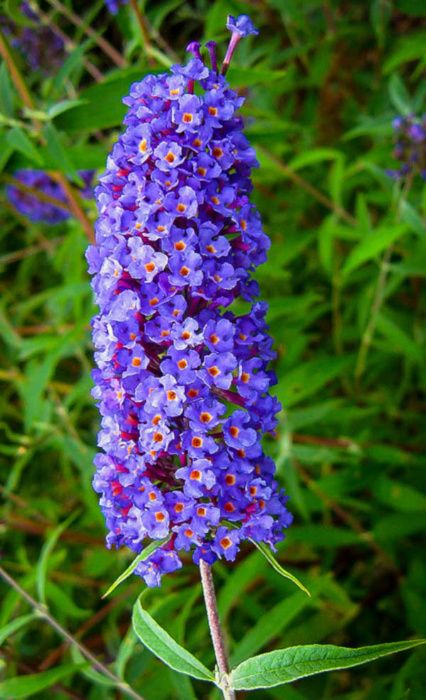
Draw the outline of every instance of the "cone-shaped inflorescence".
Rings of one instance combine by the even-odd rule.
[[[7,186],[6,193],[10,202],[18,212],[34,222],[41,222],[51,224],[58,224],[71,216],[70,212],[65,208],[60,207],[36,195],[46,195],[65,204],[67,200],[66,194],[60,185],[46,173],[41,170],[23,169],[15,172],[14,177],[18,183],[32,189],[34,192],[19,188],[19,184],[12,184]],[[85,170],[78,172],[84,183],[84,187],[80,191],[80,195],[87,200],[93,197],[92,183],[94,174],[94,170]]]
[[[256,300],[259,285],[250,277],[255,267],[265,261],[269,242],[262,229],[259,213],[249,201],[251,169],[257,165],[255,155],[242,131],[242,121],[236,112],[243,102],[217,70],[214,42],[208,42],[212,70],[202,60],[198,43],[188,47],[195,57],[185,66],[175,64],[169,73],[149,77],[133,85],[125,102],[130,108],[125,118],[126,130],[114,147],[96,193],[99,215],[96,227],[97,243],[87,251],[99,313],[92,322],[96,364],[94,393],[103,419],[98,444],[104,452],[96,457],[97,472],[94,481],[109,530],[107,545],[126,546],[139,553],[150,540],[170,538],[135,570],[151,587],[159,584],[161,575],[181,567],[180,551],[192,551],[194,561],[234,560],[241,543],[248,538],[274,546],[291,520],[284,495],[274,479],[274,463],[262,452],[262,434],[274,431],[279,403],[267,393],[275,377],[266,367],[274,355],[265,323],[266,304]],[[234,48],[241,36],[256,32],[248,17],[228,20]],[[237,316],[231,308],[234,301],[243,299],[250,310]],[[233,48],[227,55],[222,72],[226,71]]]
[[[417,173],[426,181],[426,114],[419,118],[414,116],[398,117],[393,120],[393,125],[395,136],[394,157],[401,162],[400,168],[387,170],[387,172],[394,180],[400,180],[410,175],[414,175]]]

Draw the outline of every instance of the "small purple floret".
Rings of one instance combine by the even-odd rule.
[[[247,15],[241,15],[236,18],[230,15],[228,15],[226,27],[233,33],[237,33],[241,38],[251,35],[257,35],[260,33],[253,24],[249,16]]]

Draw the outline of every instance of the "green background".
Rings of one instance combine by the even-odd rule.
[[[424,467],[425,353],[426,188],[420,177],[396,185],[383,171],[394,166],[391,121],[398,114],[422,113],[425,107],[426,6],[422,0],[255,0],[249,2],[156,0],[141,8],[149,22],[152,50],[144,51],[134,14],[127,7],[111,18],[101,3],[66,3],[84,23],[82,28],[50,2],[38,4],[72,41],[66,62],[53,77],[30,71],[21,55],[14,53],[40,114],[48,146],[40,146],[29,116],[9,79],[5,64],[0,67],[0,179],[4,184],[18,166],[54,168],[73,178],[78,167],[104,168],[106,156],[118,134],[124,112],[121,99],[134,79],[170,64],[171,47],[180,61],[191,38],[215,38],[223,55],[227,38],[226,14],[250,13],[261,34],[240,44],[229,77],[245,97],[246,132],[257,151],[261,169],[254,172],[254,197],[272,241],[268,262],[257,273],[264,299],[270,303],[269,322],[278,355],[276,392],[283,404],[277,440],[267,439],[266,449],[276,460],[279,479],[288,491],[294,522],[277,558],[311,589],[312,600],[283,579],[248,545],[236,564],[214,566],[220,608],[234,661],[281,646],[322,642],[352,646],[426,636],[424,533],[426,504]],[[100,596],[130,561],[127,551],[106,551],[103,521],[91,483],[98,417],[90,395],[91,350],[89,324],[93,309],[84,256],[88,238],[74,219],[53,227],[29,223],[11,208],[2,189],[0,196],[1,281],[0,334],[1,553],[4,567],[36,598],[46,601],[54,617],[148,700],[183,700],[217,698],[217,692],[168,670],[138,643],[130,628],[131,606],[143,588],[139,578],[128,579],[107,601]],[[424,652],[417,651],[355,670],[314,677],[290,686],[254,692],[252,698],[295,700],[422,700],[425,696]],[[90,669],[69,667],[81,661],[45,622],[33,618],[1,646],[0,671],[5,678],[63,668],[62,678],[33,698],[108,700],[123,696]],[[167,630],[211,668],[213,662],[197,569],[190,563],[144,597],[144,605]],[[30,609],[15,592],[0,582],[0,628]],[[119,50],[126,64],[119,68],[87,32],[86,23]],[[102,74],[97,85],[87,71],[87,60]],[[94,204],[88,205],[88,216],[95,220]],[[9,2],[5,9],[14,13],[18,4]]]

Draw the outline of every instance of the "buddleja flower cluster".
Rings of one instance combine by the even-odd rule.
[[[50,224],[60,223],[70,217],[70,212],[47,201],[42,201],[36,194],[20,189],[18,185],[8,185],[6,189],[7,197],[16,210],[33,222],[42,222]],[[22,184],[66,204],[67,197],[61,186],[42,170],[23,169],[14,172],[14,178]],[[94,170],[85,170],[78,172],[84,183],[84,187],[80,191],[80,195],[87,200],[93,197],[92,182],[94,174]]]
[[[417,118],[413,116],[403,117],[396,118],[393,122],[393,126],[395,133],[396,141],[393,156],[402,163],[401,168],[386,171],[393,178],[398,180],[411,174],[419,173],[422,178],[426,180],[426,114],[421,118]]]
[[[274,479],[274,463],[262,451],[261,436],[274,430],[280,403],[267,392],[275,380],[267,365],[274,357],[265,322],[266,304],[258,301],[258,284],[251,278],[255,267],[265,261],[269,242],[262,229],[259,213],[249,201],[251,169],[258,165],[254,153],[242,131],[242,121],[236,112],[243,102],[218,71],[213,43],[208,44],[213,66],[210,70],[201,58],[198,43],[188,47],[196,55],[186,66],[174,65],[169,73],[148,77],[134,84],[124,102],[129,108],[125,121],[126,129],[113,148],[96,194],[99,212],[96,228],[97,243],[87,251],[99,313],[92,322],[96,364],[94,394],[103,417],[98,443],[103,452],[96,457],[97,472],[94,481],[109,530],[108,546],[126,546],[139,554],[148,540],[169,539],[135,570],[149,586],[159,585],[161,575],[182,567],[179,553],[192,551],[193,561],[234,560],[242,542],[248,538],[274,546],[292,519],[285,507],[286,498]],[[240,37],[255,31],[248,17],[228,18],[234,47]],[[237,298],[249,303],[248,312],[236,316],[231,306]]]

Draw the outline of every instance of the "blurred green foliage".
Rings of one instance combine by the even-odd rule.
[[[392,117],[424,110],[426,10],[423,0],[254,0],[249,3],[226,0],[149,0],[141,10],[148,22],[151,46],[143,48],[138,20],[128,6],[111,18],[101,2],[36,3],[42,17],[68,36],[68,57],[50,78],[29,70],[22,55],[14,54],[33,97],[36,113],[24,106],[4,63],[0,68],[0,179],[5,183],[19,166],[58,170],[76,181],[78,168],[102,168],[125,111],[120,101],[132,81],[183,56],[187,41],[200,37],[226,41],[225,15],[249,11],[262,34],[240,46],[229,79],[247,98],[242,111],[261,165],[254,178],[254,196],[272,240],[269,261],[258,274],[278,352],[276,392],[284,406],[277,438],[266,447],[277,462],[279,478],[288,491],[295,522],[277,556],[312,590],[312,600],[276,574],[258,552],[247,548],[235,566],[215,565],[220,611],[228,634],[233,663],[274,647],[323,641],[353,646],[426,635],[424,533],[426,505],[424,464],[425,354],[426,188],[420,179],[401,185],[390,180],[383,171],[392,165]],[[12,209],[3,192],[0,196],[1,273],[0,331],[1,339],[1,550],[4,567],[93,653],[148,700],[183,700],[217,698],[217,692],[165,669],[136,639],[130,628],[131,606],[141,589],[140,579],[130,578],[105,602],[100,596],[129,563],[128,553],[105,551],[103,521],[91,483],[98,417],[91,399],[89,322],[93,309],[84,256],[87,238],[77,219],[52,227],[29,223]],[[16,592],[1,583],[0,637],[6,627],[0,662],[4,678],[50,672],[35,685],[6,691],[5,697],[107,700],[124,696],[70,648],[44,620],[27,615],[31,610]],[[425,696],[424,651],[363,668],[310,678],[287,687],[254,692],[252,697],[291,700],[422,700]],[[144,606],[178,640],[212,668],[213,661],[196,567],[190,564],[144,597]],[[102,36],[123,58],[119,67],[99,43]],[[7,2],[2,12],[15,12],[19,3]],[[44,145],[37,136],[37,121],[43,125]]]

